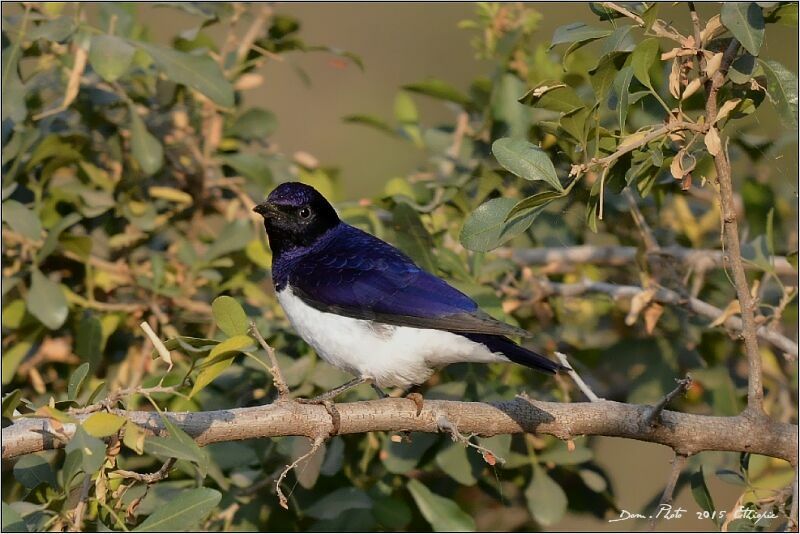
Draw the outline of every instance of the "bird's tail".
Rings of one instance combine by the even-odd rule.
[[[568,371],[570,368],[553,361],[548,358],[537,353],[522,347],[506,337],[497,335],[477,334],[461,334],[473,341],[483,344],[491,351],[497,353],[501,353],[513,362],[526,366],[538,371],[550,374],[555,374],[562,371]]]

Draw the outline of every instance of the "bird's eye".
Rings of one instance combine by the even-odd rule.
[[[303,207],[298,211],[299,216],[303,219],[307,219],[310,217],[311,213],[310,209],[307,207]]]

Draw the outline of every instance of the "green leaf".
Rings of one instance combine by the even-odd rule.
[[[495,198],[484,203],[468,216],[462,228],[460,235],[460,241],[467,248],[474,251],[485,252],[497,247],[503,243],[525,231],[532,224],[533,218],[524,213],[507,220],[508,214],[516,204],[515,199],[501,198]]]
[[[559,192],[564,190],[557,176],[552,162],[546,152],[522,138],[502,138],[495,141],[492,146],[492,151],[496,159],[505,169],[522,178],[529,180],[540,180],[546,182]]]
[[[263,155],[251,153],[241,153],[227,154],[220,157],[221,161],[235,170],[236,173],[257,183],[266,186],[272,182],[272,172],[266,159]]]
[[[232,86],[217,63],[208,56],[202,56],[181,52],[162,46],[135,40],[133,44],[148,53],[164,72],[168,78],[177,83],[185,85],[202,93],[221,106],[229,108],[234,106],[234,91]]]
[[[562,519],[566,511],[568,502],[567,497],[560,485],[555,482],[543,469],[537,466],[534,470],[533,478],[525,492],[528,508],[531,514],[537,522],[544,526],[552,526]]]
[[[163,164],[163,148],[161,144],[147,129],[142,119],[131,105],[130,109],[131,125],[131,143],[132,153],[139,165],[142,171],[148,176],[153,174],[159,170]]]
[[[614,88],[617,95],[617,109],[618,121],[620,129],[620,134],[624,134],[629,105],[629,90],[633,75],[633,71],[631,67],[625,67],[620,71],[614,81]]]
[[[409,84],[402,87],[404,90],[429,96],[434,98],[453,102],[460,105],[465,106],[470,103],[470,99],[465,95],[447,83],[441,80],[432,78],[421,82]]]
[[[123,417],[115,414],[104,412],[98,412],[89,416],[81,425],[84,430],[90,435],[99,438],[106,437],[115,434],[127,420]]]
[[[212,303],[212,314],[217,325],[226,335],[231,336],[243,335],[247,333],[249,328],[249,324],[246,313],[237,300],[229,296],[219,296]]]
[[[776,61],[759,59],[759,63],[763,69],[767,79],[767,93],[770,99],[777,108],[779,118],[783,121],[785,125],[792,128],[796,128],[798,123],[798,89],[797,76],[782,65]]]
[[[721,21],[724,25],[751,55],[757,56],[764,41],[765,25],[761,8],[755,2],[724,2],[721,9]]]
[[[586,145],[586,141],[587,133],[586,128],[587,120],[591,112],[589,108],[583,107],[564,114],[563,114],[559,121],[561,128],[574,138],[582,145]]]
[[[798,4],[793,2],[787,2],[771,12],[768,17],[765,17],[765,22],[773,23],[777,23],[788,26],[794,27],[798,27]]]
[[[703,466],[701,465],[697,472],[693,473],[690,478],[690,484],[693,497],[702,510],[709,512],[714,512],[716,508],[707,486],[706,483],[703,471]],[[712,514],[712,520],[715,524],[719,524],[718,520],[713,519],[717,514]]]
[[[416,479],[412,479],[407,483],[407,487],[423,517],[428,521],[436,532],[471,532],[475,530],[475,521],[467,514],[452,500],[433,493],[424,485]]]
[[[2,502],[2,532],[29,532],[26,524],[23,519],[15,509],[5,502]]]
[[[27,310],[50,330],[55,330],[62,326],[68,315],[68,304],[64,293],[59,285],[49,279],[35,267],[32,272],[30,289],[26,298]]]
[[[597,493],[604,493],[608,487],[608,484],[606,480],[602,475],[595,471],[590,469],[581,469],[577,472],[582,481],[588,488]]]
[[[243,335],[237,335],[220,343],[214,347],[209,355],[208,364],[204,362],[204,366],[198,374],[190,394],[191,397],[204,388],[222,373],[232,362],[235,355],[245,349],[253,346],[253,341],[249,336]]]
[[[16,463],[13,468],[14,479],[28,489],[33,489],[43,483],[54,489],[58,487],[55,473],[45,457],[38,454],[30,454],[21,457]]]
[[[115,81],[127,71],[131,64],[136,50],[125,40],[115,36],[104,34],[92,36],[89,53],[89,61],[93,69],[105,80],[109,82]]]
[[[98,471],[105,461],[105,453],[106,449],[103,441],[90,435],[80,426],[78,426],[72,438],[67,444],[65,448],[67,456],[73,453],[80,459],[79,466],[87,475],[91,475]],[[65,481],[65,487],[69,481]]]
[[[555,31],[550,46],[551,48],[559,44],[570,43],[581,43],[598,39],[611,35],[612,31],[607,29],[594,28],[580,22],[576,22],[558,27]]]
[[[631,66],[634,77],[645,86],[652,89],[649,71],[657,59],[659,50],[659,43],[657,38],[650,38],[642,41],[637,45],[631,56]]]
[[[520,98],[519,101],[534,107],[565,113],[570,112],[585,105],[573,88],[560,82],[554,81],[548,81],[542,83],[531,89]]]
[[[244,249],[248,243],[253,237],[253,229],[248,220],[240,218],[229,223],[219,232],[218,236],[215,240],[207,249],[203,257],[206,262],[210,262],[219,257]]]
[[[144,451],[149,454],[153,454],[162,458],[176,458],[190,461],[198,465],[203,469],[207,462],[207,456],[204,452],[188,434],[178,427],[167,417],[161,414],[161,418],[169,434],[166,436],[149,437],[145,440]]]
[[[30,350],[32,346],[32,341],[27,339],[15,342],[10,348],[3,350],[2,357],[2,382],[4,385],[10,383],[14,377],[17,369],[22,360]]]
[[[14,416],[14,412],[19,404],[22,397],[22,390],[16,389],[4,396],[2,400],[2,417],[10,419]]]
[[[332,519],[338,516],[343,512],[355,509],[370,509],[372,506],[372,500],[363,490],[353,487],[346,487],[337,489],[321,498],[305,510],[305,513],[311,517],[318,519]]]
[[[55,250],[59,242],[59,237],[65,230],[83,219],[79,213],[72,212],[60,219],[48,232],[43,245],[37,253],[36,262],[40,263]]]
[[[26,313],[26,308],[24,300],[20,298],[18,298],[5,305],[2,310],[2,326],[9,329],[17,329],[21,325]]]
[[[459,443],[450,443],[441,450],[436,456],[435,461],[443,471],[460,484],[464,486],[470,486],[474,485],[478,482],[472,472],[472,467],[469,460],[467,447]]]
[[[345,115],[342,120],[347,123],[354,124],[358,124],[371,127],[396,138],[398,134],[397,131],[393,128],[384,120],[372,115],[362,114]]]
[[[519,102],[520,97],[525,93],[525,83],[516,75],[505,72],[495,84],[491,97],[491,113],[496,122],[502,123],[505,134],[511,137],[525,137],[531,124],[531,110]]]
[[[76,399],[80,393],[83,383],[89,372],[90,364],[87,361],[74,370],[70,376],[68,383],[68,398],[72,400]]]
[[[577,465],[592,460],[594,456],[592,450],[584,446],[578,446],[573,451],[569,451],[564,445],[560,444],[554,448],[536,456],[541,463],[553,463],[559,465]]]
[[[2,220],[8,224],[12,231],[16,232],[31,240],[36,241],[41,239],[42,226],[37,215],[32,211],[16,200],[8,200],[2,203]]]
[[[402,124],[418,124],[419,118],[417,108],[413,100],[408,93],[401,91],[396,94],[394,105],[394,114],[397,121]]]
[[[545,191],[530,196],[522,200],[515,204],[506,217],[507,220],[519,214],[524,212],[526,216],[531,216],[531,210],[537,210],[536,215],[540,212],[552,201],[563,197],[565,194],[557,191]]]
[[[411,443],[404,442],[398,443],[387,439],[384,450],[387,454],[381,458],[384,465],[389,472],[397,474],[404,474],[416,467],[422,457],[425,453],[436,441],[436,437],[430,434],[422,433],[411,433]]]
[[[197,488],[184,491],[167,501],[132,531],[141,532],[154,532],[187,531],[194,530],[197,526],[217,505],[221,499],[221,493],[213,489],[207,488]]]
[[[250,108],[237,118],[230,128],[226,130],[227,135],[247,140],[262,140],[272,134],[277,128],[277,119],[274,113],[265,109],[257,108]]]
[[[406,528],[412,518],[412,514],[410,509],[404,501],[391,497],[376,500],[373,506],[372,513],[377,521],[388,531],[400,531]]]
[[[91,365],[92,368],[96,370],[99,366],[102,356],[103,335],[101,321],[87,311],[81,319],[76,336],[75,353]]]
[[[434,244],[432,238],[423,224],[417,212],[408,204],[401,202],[392,210],[395,233],[398,247],[409,255],[415,262],[428,272],[436,272],[436,262],[433,253]]]

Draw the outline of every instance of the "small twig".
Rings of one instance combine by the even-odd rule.
[[[647,223],[645,218],[639,207],[633,194],[630,189],[627,187],[622,191],[630,207],[632,217],[640,233],[647,252],[652,253],[659,251],[660,247],[656,239],[652,230]]]
[[[681,473],[685,467],[688,457],[675,451],[668,480],[661,497],[659,504],[659,510],[672,504],[674,496],[674,491]],[[655,513],[651,517],[649,528],[652,532],[655,528],[656,520],[659,514]]]
[[[154,472],[143,474],[131,471],[123,470],[117,470],[112,473],[122,478],[127,478],[146,483],[151,484],[168,478],[169,472],[176,462],[176,458],[168,458],[160,469]]]
[[[471,440],[474,435],[465,436],[459,431],[457,426],[450,422],[445,415],[441,414],[437,417],[436,423],[439,429],[450,434],[451,438],[454,442],[459,442],[480,452],[484,460],[492,466],[497,462],[503,464],[507,461],[487,448],[472,442]]]
[[[86,472],[81,489],[80,497],[79,501],[74,510],[73,521],[69,531],[76,532],[83,532],[83,521],[88,501],[89,492],[92,484],[91,474],[87,473]]]
[[[273,348],[269,346],[258,330],[254,322],[251,322],[250,326],[250,330],[266,353],[270,360],[271,364],[271,371],[273,378],[273,382],[278,391],[280,401],[286,401],[290,399],[290,391],[284,379],[281,371]]]
[[[663,397],[652,409],[645,420],[646,425],[650,427],[658,426],[661,422],[661,414],[668,404],[677,396],[684,393],[688,390],[692,383],[691,377],[687,374],[685,378],[681,379],[676,379],[677,384],[676,388]]]
[[[280,506],[285,509],[288,509],[288,501],[280,486],[282,481],[290,471],[296,467],[303,461],[310,457],[317,452],[324,443],[325,438],[321,436],[317,436],[313,441],[312,446],[309,451],[298,458],[284,469],[279,476],[276,482],[276,492],[278,496]]]
[[[569,369],[568,374],[583,393],[591,402],[599,402],[605,400],[605,399],[598,397],[593,391],[583,380],[569,363],[565,354],[559,352],[555,352],[556,357],[558,358],[561,364]]]
[[[236,62],[241,63],[246,57],[253,44],[258,37],[264,30],[269,19],[272,14],[272,10],[271,6],[264,3],[239,43],[236,53]]]

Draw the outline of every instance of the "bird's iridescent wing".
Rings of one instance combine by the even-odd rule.
[[[387,243],[355,228],[343,224],[337,231],[336,237],[319,249],[306,254],[294,265],[288,281],[295,295],[316,309],[359,319],[371,320],[393,325],[442,330],[453,332],[521,336],[530,335],[525,331],[494,319],[479,309],[474,301],[439,278],[421,269],[408,257]]]

